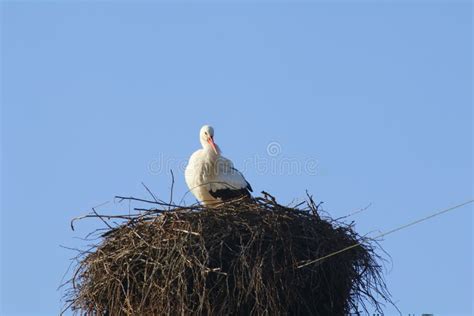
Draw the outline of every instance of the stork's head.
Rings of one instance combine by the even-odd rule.
[[[214,138],[213,140],[214,135],[214,131],[213,127],[208,125],[205,125],[201,128],[200,133],[200,141],[204,149],[205,148],[212,148],[212,149],[215,153],[217,156],[219,154],[219,150],[218,146],[214,143]]]

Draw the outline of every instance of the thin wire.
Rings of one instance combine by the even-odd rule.
[[[456,209],[471,203],[474,202],[474,200],[470,200],[461,204],[447,208],[429,215],[427,216],[406,224],[395,228],[386,232],[380,234],[370,239],[374,240],[388,235],[393,233],[407,228],[411,226],[415,225],[432,218]],[[300,265],[296,268],[301,268],[318,262],[336,255],[351,249],[362,245],[362,243],[356,243],[352,245],[347,247],[346,247],[334,252],[319,258],[310,261]]]

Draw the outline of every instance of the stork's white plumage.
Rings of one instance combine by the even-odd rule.
[[[219,148],[214,142],[214,130],[211,126],[205,125],[200,129],[200,141],[203,148],[193,153],[190,158],[185,171],[185,180],[190,190],[201,203],[208,206],[221,202],[245,196],[250,197],[251,187],[242,174],[235,168],[230,160],[222,156]]]

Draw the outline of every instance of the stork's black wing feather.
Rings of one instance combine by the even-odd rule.
[[[232,170],[239,173],[245,181],[247,185],[246,188],[248,191],[253,192],[253,190],[249,182],[248,182],[240,171],[233,167],[231,167]]]
[[[237,189],[226,188],[224,189],[219,189],[214,191],[210,190],[209,193],[212,197],[225,201],[242,197],[250,197],[250,193],[248,188],[246,187],[247,188]]]

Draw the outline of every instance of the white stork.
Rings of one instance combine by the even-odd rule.
[[[191,156],[185,171],[185,179],[189,189],[200,202],[207,206],[221,202],[245,196],[250,198],[251,187],[242,174],[235,168],[230,160],[222,156],[219,148],[214,142],[214,129],[208,125],[204,125],[200,131],[200,141],[203,148],[196,151]]]

